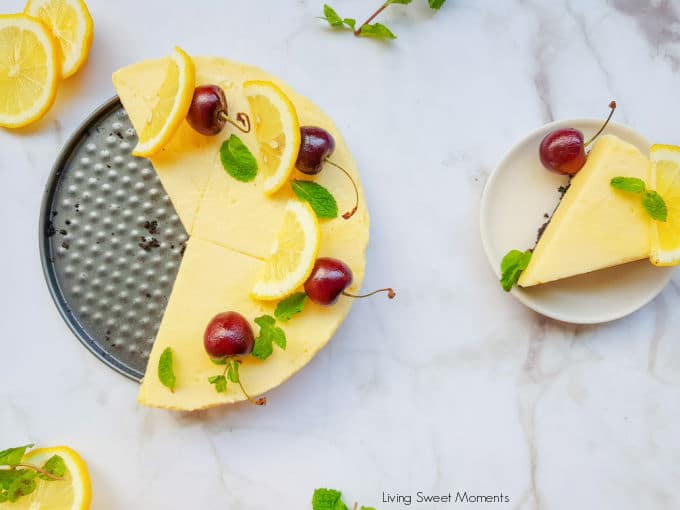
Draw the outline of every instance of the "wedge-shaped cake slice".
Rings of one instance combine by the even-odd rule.
[[[253,301],[248,295],[262,263],[255,259],[200,239],[192,238],[189,242],[159,331],[150,356],[147,372],[142,383],[138,399],[144,405],[179,410],[195,410],[245,400],[244,395],[237,384],[228,383],[227,393],[217,393],[208,378],[222,373],[223,368],[211,362],[203,347],[203,334],[210,320],[219,313],[232,310],[237,311],[249,320],[257,337],[259,330],[253,319],[265,314],[273,315],[275,304]],[[327,343],[346,316],[351,306],[351,299],[342,299],[331,307],[321,307],[307,301],[303,312],[287,323],[279,323],[286,333],[287,347],[285,351],[276,346],[272,355],[263,362],[251,356],[244,357],[240,370],[240,377],[245,387],[252,396],[264,393],[281,384],[304,366]],[[176,387],[173,393],[160,383],[157,371],[160,355],[167,346],[173,350]]]
[[[518,282],[520,286],[526,287],[549,282],[649,257],[649,218],[641,204],[640,196],[615,190],[610,185],[611,178],[619,176],[636,177],[649,182],[649,160],[634,146],[612,135],[606,135],[599,139],[588,156],[586,164],[576,175],[535,248],[530,263]]]

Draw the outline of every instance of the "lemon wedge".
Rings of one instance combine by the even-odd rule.
[[[0,15],[0,126],[14,128],[26,126],[42,118],[52,105],[54,101],[60,76],[59,51],[57,42],[43,23],[24,14]]]
[[[158,91],[149,100],[152,106],[145,124],[142,129],[138,131],[139,141],[132,155],[145,157],[150,156],[160,151],[170,140],[186,117],[192,100],[195,86],[195,68],[192,60],[181,48],[176,47],[172,57],[168,59],[165,77]]]
[[[283,221],[276,240],[273,245],[271,254],[264,266],[255,284],[251,293],[254,298],[262,300],[276,300],[291,294],[304,283],[311,273],[318,253],[320,242],[320,231],[318,221],[314,212],[308,204],[295,200],[289,200],[283,214]]]
[[[46,481],[38,479],[36,490],[30,494],[19,498],[16,502],[0,504],[0,509],[15,510],[89,510],[91,503],[91,481],[87,467],[83,459],[72,449],[64,446],[36,449],[27,453],[22,462],[38,466],[44,465],[52,456],[57,455],[63,459],[66,467],[66,471],[62,480]]]
[[[40,20],[49,28],[59,44],[61,57],[61,74],[64,79],[76,73],[83,65],[87,59],[93,39],[93,21],[85,2],[81,0],[29,0],[24,9],[24,13]]]
[[[652,263],[658,266],[671,266],[680,264],[680,147],[668,145],[653,145],[650,150],[652,163],[651,180],[651,187],[659,193],[664,200],[668,209],[667,221],[663,222],[651,221],[651,242],[650,259]]]
[[[263,186],[265,193],[272,194],[282,187],[288,180],[295,166],[301,142],[300,127],[296,111],[294,105],[281,89],[272,82],[264,81],[246,81],[244,85],[244,92],[250,105],[257,143],[259,148],[261,165],[264,176]]]

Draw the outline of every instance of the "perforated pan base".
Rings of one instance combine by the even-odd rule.
[[[125,112],[116,96],[90,116],[67,143],[57,160],[46,187],[40,219],[40,245],[42,264],[48,286],[61,315],[79,340],[104,363],[133,380],[140,382],[178,270],[188,236],[150,162],[130,155],[138,139]]]

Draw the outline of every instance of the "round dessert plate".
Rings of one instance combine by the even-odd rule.
[[[137,142],[137,136],[119,100],[115,97],[100,107],[86,120],[65,145],[55,164],[45,190],[40,219],[40,247],[42,264],[48,287],[60,313],[77,338],[104,363],[137,382],[141,379],[180,264],[188,236],[150,162],[130,155]]]
[[[546,222],[559,203],[562,187],[568,183],[568,177],[544,170],[539,159],[539,145],[544,136],[555,129],[571,127],[581,130],[587,140],[602,124],[602,119],[572,119],[548,124],[533,132],[511,148],[488,179],[481,201],[481,235],[486,254],[494,271],[500,278],[500,263],[504,255],[512,249],[525,249],[534,246],[539,228]],[[658,295],[672,277],[674,269],[653,266],[647,259],[525,289],[514,286],[511,293],[528,307],[546,316],[569,323],[586,324],[606,322],[623,317],[639,309]],[[610,123],[604,133],[615,135],[639,148],[645,154],[649,152],[650,142],[626,126]]]

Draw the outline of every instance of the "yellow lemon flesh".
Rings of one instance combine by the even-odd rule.
[[[148,117],[143,125],[137,128],[139,139],[138,145],[132,153],[137,156],[150,156],[164,148],[175,133],[186,116],[192,101],[195,84],[195,71],[193,61],[181,48],[176,47],[172,57],[167,62],[164,78],[159,89],[147,99],[151,106]]]
[[[88,9],[83,0],[29,0],[23,12],[42,21],[50,30],[60,45],[61,63],[61,74],[64,79],[76,73],[83,65],[87,59],[93,39],[93,22]]]
[[[653,264],[660,266],[671,266],[680,264],[680,147],[667,145],[653,145],[651,149],[652,170],[650,186],[658,192],[665,201],[667,208],[667,220],[663,222],[651,221],[651,248],[650,259]]]
[[[244,92],[250,105],[253,124],[260,154],[261,171],[264,177],[263,189],[265,193],[270,194],[275,192],[285,185],[295,166],[300,146],[300,127],[296,111],[290,99],[274,83],[265,81],[249,81],[244,84]]]
[[[268,300],[275,300],[291,294],[304,283],[311,273],[319,248],[321,234],[315,213],[308,204],[295,200],[291,200],[284,211],[282,226],[273,245],[271,254],[253,288],[251,295],[257,299]]]
[[[66,466],[66,471],[62,480],[45,481],[37,478],[37,486],[34,492],[26,496],[19,498],[16,502],[0,504],[0,510],[86,510],[90,509],[92,493],[90,476],[84,460],[71,448],[63,446],[47,448],[36,449],[29,452],[21,462],[40,467],[44,465],[52,456],[57,455],[63,459]]]
[[[59,51],[57,42],[42,22],[22,14],[0,16],[0,126],[14,128],[26,126],[42,118],[52,105],[56,96],[57,86],[60,76]]]

